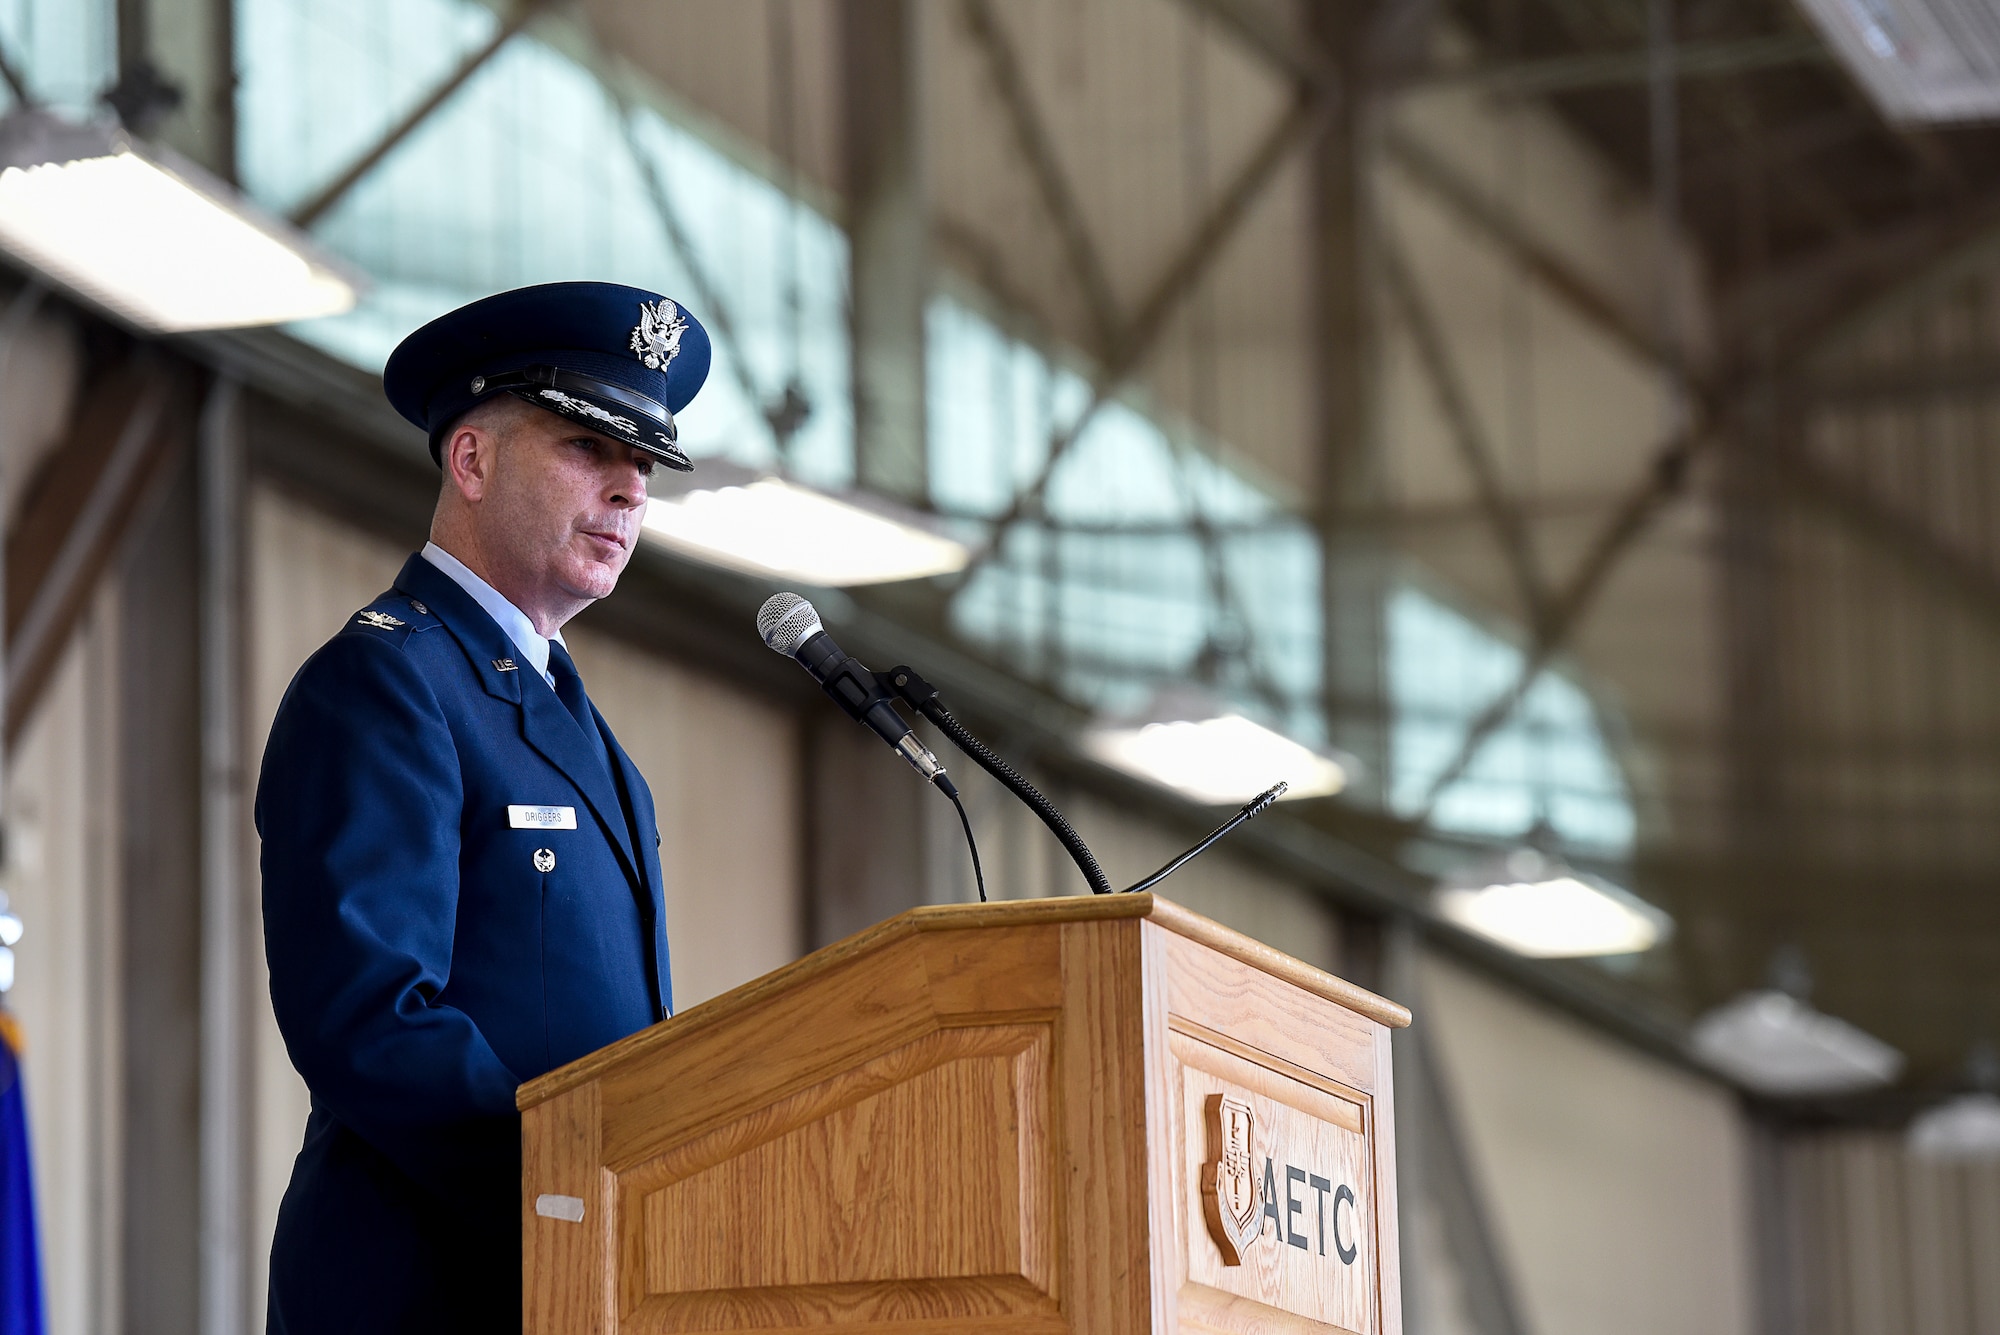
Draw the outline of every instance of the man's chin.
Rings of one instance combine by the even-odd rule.
[[[594,601],[609,596],[613,591],[624,566],[624,562],[589,561],[580,563],[567,572],[561,582],[567,592],[575,597]]]

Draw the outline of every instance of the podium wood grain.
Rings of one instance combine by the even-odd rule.
[[[933,1332],[1349,1331],[1356,1335],[1399,1335],[1388,1030],[1409,1020],[1401,1008],[1150,895],[916,909],[522,1087],[524,1320],[529,1335],[795,1330]],[[1202,1108],[1212,1094],[1244,1102],[1263,1138],[1246,1152],[1271,1183],[1262,1234],[1237,1267],[1224,1264],[1201,1206],[1199,1177],[1214,1155]],[[547,1211],[535,1206],[554,1197],[582,1202]]]

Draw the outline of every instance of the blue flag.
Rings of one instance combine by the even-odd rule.
[[[26,1111],[19,1061],[19,1030],[12,1016],[0,1010],[0,1335],[44,1335],[39,1262]]]

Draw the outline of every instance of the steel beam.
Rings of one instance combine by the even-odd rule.
[[[251,1003],[245,980],[255,975],[249,945],[254,898],[244,896],[245,833],[249,829],[243,731],[245,462],[238,382],[225,374],[212,383],[199,420],[196,471],[198,498],[200,793],[199,877],[200,881],[200,1319],[203,1335],[248,1335],[263,1297],[250,1291],[253,1149],[244,1135],[251,1122]]]
[[[729,304],[694,248],[655,163],[636,134],[638,109],[618,85],[614,75],[600,64],[597,75],[600,85],[613,102],[626,152],[639,174],[664,238],[687,276],[704,318],[718,336],[710,341],[718,359],[751,402],[763,410],[769,401],[745,359]]]
[[[1569,309],[1648,365],[1665,366],[1670,358],[1656,331],[1584,276],[1537,237],[1505,207],[1446,163],[1437,153],[1405,132],[1390,130],[1383,143],[1389,159],[1413,181],[1463,222],[1469,223]]]
[[[1780,305],[1793,313],[1780,329],[1782,372],[1843,346],[1861,331],[1987,265],[2000,248],[2000,193],[1973,201],[1941,226],[1931,219],[1836,243],[1826,253],[1732,299],[1733,311]],[[1645,477],[1604,525],[1571,578],[1550,600],[1517,680],[1476,717],[1459,751],[1430,788],[1424,815],[1511,715],[1588,611],[1612,571],[1681,488],[1690,460],[1719,439],[1717,425],[1769,385],[1760,378],[1710,387],[1690,426],[1659,447]],[[1386,136],[1387,155],[1420,185],[1487,236],[1575,312],[1635,354],[1659,366],[1672,363],[1658,337],[1539,242],[1520,223],[1410,135]],[[1785,478],[1856,533],[1937,580],[1982,611],[2000,608],[2000,583],[1917,523],[1885,509],[1872,495],[1795,451],[1776,460]],[[1211,15],[1276,68],[1309,87],[1334,87],[1339,77],[1327,59],[1269,21],[1268,14],[1241,0],[1182,0]],[[1919,271],[1882,283],[1873,275],[1921,259]]]
[[[841,0],[836,11],[840,121],[844,144],[846,220],[850,247],[850,328],[857,481],[864,487],[920,506],[928,502],[925,396],[925,318],[930,278],[928,254],[929,211],[923,148],[922,79],[916,0]]]
[[[1496,731],[1509,719],[1593,603],[1611,573],[1660,512],[1681,491],[1689,465],[1697,451],[1712,442],[1712,432],[1701,422],[1675,435],[1656,452],[1645,477],[1598,532],[1578,567],[1550,604],[1547,619],[1532,641],[1516,679],[1477,716],[1453,759],[1428,788],[1418,820],[1426,824],[1442,792],[1461,777]]]
[[[1417,90],[1446,89],[1534,96],[1643,85],[1649,77],[1649,50],[1639,49],[1582,53],[1499,66],[1484,66],[1433,72],[1414,83]],[[1811,34],[1780,34],[1737,40],[1681,43],[1669,55],[1671,73],[1681,79],[1726,77],[1777,68],[1829,64],[1833,57],[1821,40]]]
[[[1612,569],[1678,491],[1693,456],[1717,443],[1726,423],[1825,352],[1839,348],[1879,320],[1978,270],[2000,247],[2000,195],[1957,216],[1958,244],[1946,248],[1914,275],[1904,275],[1845,296],[1844,304],[1821,300],[1813,322],[1791,322],[1792,337],[1781,342],[1769,375],[1713,388],[1697,406],[1696,421],[1657,453],[1647,475],[1598,535],[1587,556],[1553,604],[1545,632],[1535,637],[1518,678],[1476,718],[1454,759],[1431,786],[1423,806],[1425,820],[1443,789],[1459,778],[1498,728],[1509,718],[1593,602]],[[1886,509],[1872,494],[1794,449],[1772,455],[1782,477],[1857,534],[1938,581],[1982,612],[2000,610],[2000,582],[1916,522]],[[1896,253],[1914,253],[1915,240],[1902,228],[1892,234]],[[1754,298],[1736,302],[1738,310],[1750,306]]]
[[[1663,365],[1667,357],[1654,331],[1538,238],[1506,208],[1411,135],[1391,128],[1383,135],[1383,152],[1410,180],[1493,243],[1566,307],[1647,363]],[[1213,18],[1269,64],[1306,87],[1324,93],[1339,87],[1341,75],[1329,60],[1241,0],[1181,0]]]
[[[1047,458],[1033,480],[1018,493],[993,523],[993,537],[959,574],[958,588],[998,552],[1005,531],[1039,505],[1051,475],[1089,422],[1133,377],[1164,333],[1173,314],[1198,281],[1219,259],[1228,241],[1288,156],[1322,127],[1331,111],[1326,102],[1300,95],[1269,130],[1214,205],[1159,274],[1113,345],[1114,353],[1092,379],[1092,397],[1072,420],[1052,432]]]
[[[1446,7],[1445,0],[1385,0],[1375,16],[1367,46],[1370,81],[1374,96],[1404,91],[1428,64],[1437,24]]]
[[[1767,299],[1793,314],[1786,326],[1798,345],[1794,363],[1814,361],[1843,349],[1887,319],[1920,304],[1953,285],[1988,270],[2000,254],[2000,191],[1991,191],[1940,219],[1930,216],[1855,238],[1774,276]],[[1734,305],[1738,309],[1760,295],[1753,291]]]
[[[506,44],[533,20],[550,7],[554,0],[520,0],[510,15],[501,23],[486,43],[467,56],[460,65],[337,176],[293,210],[289,220],[300,229],[307,229],[348,194],[503,48]]]
[[[46,687],[98,574],[104,569],[148,485],[184,442],[175,414],[176,386],[159,367],[127,366],[79,396],[85,406],[68,435],[27,490],[5,546],[8,679],[5,706],[5,740],[10,749]]]
[[[1419,356],[1446,419],[1450,437],[1475,487],[1480,510],[1510,566],[1531,632],[1544,624],[1548,613],[1545,583],[1522,510],[1508,494],[1500,475],[1494,449],[1486,436],[1436,320],[1398,244],[1386,235],[1378,241],[1378,256],[1386,286],[1409,328]]]
[[[1064,171],[1051,136],[1039,112],[1018,56],[990,0],[962,0],[959,14],[983,53],[1018,147],[1029,168],[1045,211],[1054,227],[1089,314],[1100,357],[1108,359],[1119,336],[1120,320],[1110,280],[1092,239],[1078,199]]]
[[[2000,393],[2000,357],[1989,355],[1961,355],[1930,361],[1800,373],[1786,388],[1790,397],[1810,408],[1860,408],[1921,405],[1960,399],[1988,399]]]
[[[1944,590],[1970,612],[2000,630],[2000,572],[1940,536],[1920,519],[1900,513],[1886,504],[1864,483],[1831,466],[1803,447],[1789,446],[1771,449],[1770,461],[1780,480],[1798,496],[1841,521],[1845,529],[1897,563],[1920,584]]]
[[[1300,34],[1276,18],[1269,7],[1254,0],[1181,0],[1186,5],[1209,18],[1290,79],[1321,96],[1336,95],[1343,77],[1335,65],[1316,45],[1300,40]]]
[[[1544,632],[1534,638],[1518,678],[1477,716],[1458,752],[1427,793],[1422,815],[1425,820],[1443,790],[1462,776],[1488,740],[1506,722],[1588,610],[1612,569],[1679,489],[1694,456],[1720,439],[1725,407],[1732,415],[1754,405],[1758,395],[1771,393],[1769,381],[1757,381],[1713,393],[1694,424],[1657,452],[1648,474],[1599,533],[1582,564],[1553,603]],[[1936,582],[1982,616],[2000,621],[2000,577],[1945,542],[1920,522],[1889,510],[1873,493],[1797,448],[1772,449],[1771,460],[1781,480],[1842,523],[1851,532],[1889,554],[1919,576]],[[1779,358],[1778,377],[1810,358],[1823,339],[1807,338]],[[1891,284],[1891,291],[1855,302],[1858,312],[1878,308],[1883,299],[1906,299],[1902,284]],[[1858,322],[1835,321],[1833,338],[1845,337]],[[1949,270],[1964,259],[1952,254],[1938,261]]]
[[[1323,130],[1333,110],[1325,100],[1299,95],[1268,130],[1205,215],[1146,290],[1120,334],[1112,363],[1121,382],[1152,352],[1173,315],[1200,279],[1210,270],[1241,223],[1275,177],[1278,169],[1296,150]]]
[[[1767,170],[1781,170],[1819,153],[1843,145],[1878,128],[1879,119],[1858,109],[1844,109],[1770,128],[1763,133],[1757,151]],[[1732,142],[1721,150],[1689,158],[1683,164],[1683,182],[1691,194],[1726,187],[1734,181],[1741,169],[1742,145]]]
[[[1347,513],[1378,504],[1382,498],[1381,367],[1377,189],[1379,130],[1376,47],[1395,0],[1293,0],[1305,44],[1334,62],[1334,75],[1319,84],[1336,113],[1308,149],[1305,284],[1311,328],[1309,378],[1317,474],[1312,512],[1320,535],[1321,703],[1330,742],[1359,759],[1351,793],[1366,803],[1386,805],[1383,783],[1390,770],[1389,693],[1384,608],[1390,580],[1382,545],[1369,534],[1356,534],[1344,523]]]

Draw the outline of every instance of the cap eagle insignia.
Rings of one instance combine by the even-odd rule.
[[[631,332],[630,347],[648,369],[662,372],[680,352],[681,340],[688,326],[688,319],[673,300],[662,298],[655,302],[640,304],[640,320]]]

